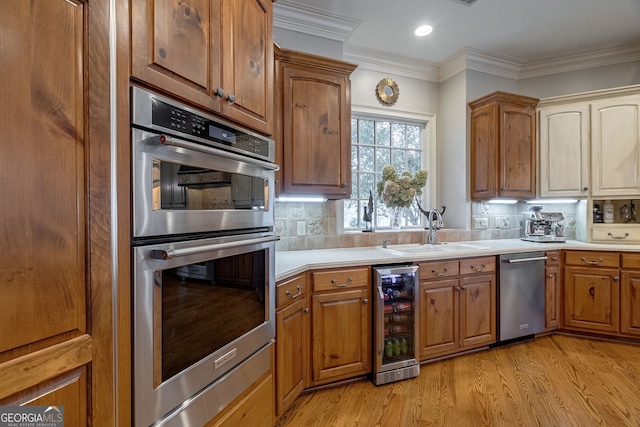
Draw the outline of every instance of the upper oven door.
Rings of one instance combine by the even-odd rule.
[[[173,137],[154,133],[134,128],[132,132],[133,150],[133,219],[134,237],[166,236],[188,233],[213,232],[273,226],[274,172],[278,167],[274,164]]]

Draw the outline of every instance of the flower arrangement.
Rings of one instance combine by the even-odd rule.
[[[377,183],[377,193],[381,200],[390,208],[405,208],[411,206],[415,196],[422,194],[422,188],[425,186],[428,174],[427,170],[420,170],[413,175],[409,172],[403,172],[399,177],[396,171],[392,166],[385,166],[382,171],[382,180]]]

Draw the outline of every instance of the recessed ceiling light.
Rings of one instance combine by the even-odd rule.
[[[433,30],[432,26],[428,25],[422,25],[415,30],[415,35],[418,36],[425,36],[431,33]]]

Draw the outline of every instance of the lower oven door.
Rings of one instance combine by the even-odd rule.
[[[133,247],[134,269],[133,312],[134,330],[134,406],[136,426],[150,426],[173,414],[204,389],[209,386],[273,341],[275,334],[275,289],[274,261],[276,236],[271,233],[256,233],[241,236],[216,238],[185,242]]]

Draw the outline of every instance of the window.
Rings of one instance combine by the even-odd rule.
[[[344,202],[344,230],[362,228],[366,226],[363,220],[364,208],[369,201],[370,191],[373,196],[374,206],[372,224],[374,228],[390,227],[389,213],[385,204],[378,199],[376,184],[381,178],[381,173],[384,166],[391,165],[400,173],[406,171],[413,173],[421,169],[426,169],[425,126],[414,122],[384,118],[359,117],[355,115],[352,120],[351,155],[352,177],[352,188],[351,199]],[[422,225],[423,216],[415,204],[406,209],[402,225],[406,227]],[[422,200],[427,200],[425,186],[421,203],[426,208]]]

